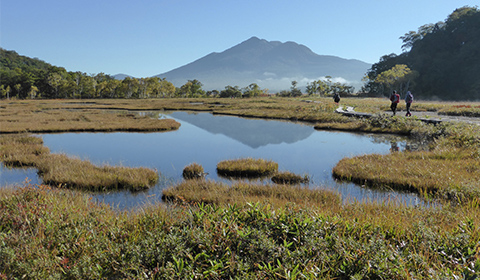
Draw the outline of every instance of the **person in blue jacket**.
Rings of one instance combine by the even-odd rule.
[[[411,116],[411,110],[410,112],[411,105],[413,101],[413,94],[409,91],[408,91],[405,98],[406,106],[407,110],[406,117]]]

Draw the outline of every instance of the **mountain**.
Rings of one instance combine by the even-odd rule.
[[[308,82],[327,76],[331,76],[333,81],[337,81],[358,87],[362,85],[361,79],[371,65],[362,61],[351,59],[344,59],[336,56],[318,55],[305,46],[292,42],[268,41],[253,37],[220,53],[211,53],[193,62],[170,71],[155,76],[165,78],[178,87],[184,84],[189,80],[197,79],[203,84],[203,88],[207,90],[213,89],[222,90],[228,85],[243,87],[256,82],[260,87],[272,90],[285,90],[290,88],[293,80],[298,81],[298,87],[304,87]]]
[[[128,77],[132,78],[132,76],[126,74],[118,73],[120,74],[116,74],[112,76],[114,79],[118,80],[122,80]]]
[[[308,138],[314,131],[311,126],[305,126],[293,123],[274,120],[262,120],[242,118],[227,116],[218,116],[207,113],[195,113],[179,112],[177,111],[170,114],[171,117],[181,121],[186,122],[213,134],[222,134],[243,144],[255,149],[266,145],[286,143],[291,144]]]

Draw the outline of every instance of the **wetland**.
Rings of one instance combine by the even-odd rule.
[[[198,99],[100,100],[15,100],[2,102],[0,108],[1,154],[4,164],[27,168],[2,167],[2,182],[17,182],[14,187],[0,187],[0,278],[57,279],[108,279],[117,278],[140,279],[239,279],[279,278],[292,279],[477,279],[480,275],[480,125],[463,122],[441,122],[434,125],[418,121],[414,116],[421,112],[472,115],[478,104],[469,107],[456,103],[416,102],[412,118],[389,117],[387,99],[342,98],[342,103],[373,115],[368,119],[350,118],[333,113],[335,106],[329,98],[307,98]],[[72,167],[60,171],[60,181],[68,179],[71,169],[91,180],[92,175],[113,178],[113,185],[122,187],[120,175],[148,171],[158,175],[156,183],[142,190],[102,189],[95,191],[77,191],[78,184],[69,189],[60,184],[42,184],[36,168],[45,168],[44,174],[55,170],[57,165],[43,163],[49,159],[62,166],[65,159]],[[218,162],[239,158],[260,158],[278,163],[278,175],[296,174],[309,179],[293,185],[272,183],[269,179],[235,180],[216,175]],[[184,180],[181,173],[187,165],[207,173],[206,178]],[[162,194],[168,196],[168,202],[159,202]],[[438,201],[442,207],[428,207]],[[25,177],[32,180],[22,184]]]

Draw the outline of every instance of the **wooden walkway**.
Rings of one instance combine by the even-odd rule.
[[[369,118],[373,116],[374,115],[370,113],[356,112],[353,107],[348,106],[344,107],[341,106],[334,111],[341,114],[345,116],[352,117],[365,118]],[[435,125],[440,123],[446,120],[444,120],[433,118],[417,117],[418,120],[428,123],[435,124]]]

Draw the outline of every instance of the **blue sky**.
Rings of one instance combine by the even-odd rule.
[[[370,63],[378,62],[381,56],[392,53],[401,54],[401,41],[399,37],[412,30],[416,31],[421,25],[445,20],[447,16],[457,8],[464,6],[479,6],[478,0],[405,0],[401,1],[379,0],[302,0],[298,1],[270,0],[114,0],[0,0],[0,46],[26,56],[38,58],[54,65],[64,67],[69,71],[79,71],[91,74],[103,72],[109,74],[125,73],[137,77],[153,76],[187,64],[212,52],[221,52],[254,36],[271,41],[293,41],[308,47],[317,54],[338,56],[349,59],[357,59]]]

